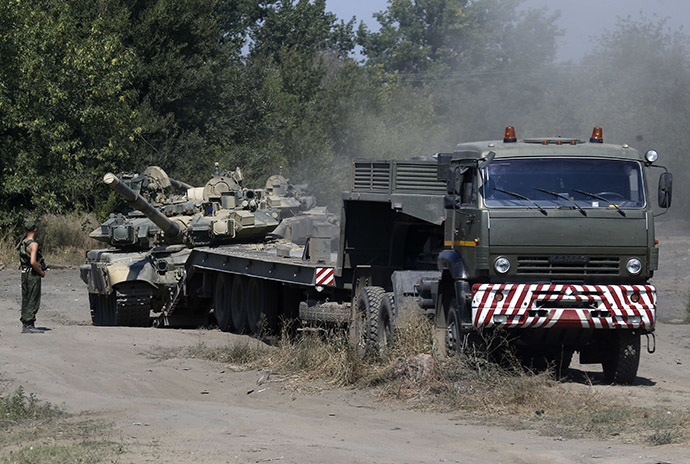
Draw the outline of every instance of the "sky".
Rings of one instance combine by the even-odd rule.
[[[559,61],[577,60],[586,54],[593,46],[592,38],[615,27],[617,18],[631,16],[637,19],[642,11],[646,17],[651,18],[655,15],[660,19],[667,18],[669,27],[678,30],[690,16],[690,2],[685,0],[527,0],[524,3],[525,7],[538,8],[547,8],[552,11],[560,10],[561,14],[559,24],[566,33],[561,40],[558,57]],[[373,13],[384,10],[389,0],[326,0],[327,8],[341,19],[348,20],[355,15],[358,24],[362,20],[373,30],[377,30],[377,22],[372,18]]]

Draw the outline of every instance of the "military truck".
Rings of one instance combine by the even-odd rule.
[[[177,294],[210,299],[221,330],[244,332],[260,318],[273,322],[278,315],[348,324],[352,342],[362,351],[383,349],[403,313],[416,310],[435,319],[438,350],[447,354],[464,350],[477,336],[503,331],[527,358],[545,358],[566,367],[574,352],[579,352],[581,363],[601,363],[607,382],[632,383],[638,370],[642,334],[648,337],[648,351],[652,352],[657,299],[655,287],[648,283],[659,263],[649,185],[650,170],[659,169],[658,207],[671,207],[672,175],[655,163],[659,154],[650,149],[644,155],[629,146],[603,144],[603,131],[596,127],[588,142],[575,138],[552,137],[517,140],[514,128],[508,127],[502,140],[458,144],[454,152],[402,161],[354,161],[350,190],[343,195],[338,252],[333,257],[318,237],[311,237],[305,247],[278,245],[259,250],[230,245],[193,248],[186,265],[187,276]],[[163,317],[174,312],[174,302],[163,310]]]

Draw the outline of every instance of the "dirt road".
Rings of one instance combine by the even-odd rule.
[[[86,292],[75,269],[53,270],[44,281],[43,301],[37,324],[51,329],[42,335],[21,335],[19,319],[19,273],[8,269],[0,272],[0,390],[6,393],[19,386],[72,412],[93,411],[100,417],[115,424],[112,440],[124,443],[126,451],[117,462],[234,463],[265,462],[308,463],[427,463],[449,462],[470,463],[690,463],[690,445],[651,447],[608,441],[569,440],[540,436],[536,431],[511,431],[469,422],[457,414],[429,413],[406,410],[404,406],[379,403],[368,391],[336,390],[308,394],[292,391],[277,379],[261,380],[265,372],[234,372],[219,364],[196,359],[158,359],[147,355],[159,348],[192,346],[200,342],[210,345],[226,344],[249,339],[216,331],[115,328],[91,327]],[[636,387],[593,387],[630,398],[631,402],[670,408],[690,407],[690,342],[687,325],[659,324],[656,355],[643,354]],[[683,319],[688,279],[677,275],[681,265],[657,276],[661,303],[665,294],[676,303],[661,311],[674,323]],[[690,247],[690,239],[674,239],[677,261]]]

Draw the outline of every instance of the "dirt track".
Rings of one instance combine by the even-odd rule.
[[[510,463],[690,463],[690,445],[648,447],[611,441],[563,440],[540,436],[535,431],[509,431],[470,423],[456,414],[423,413],[377,402],[368,391],[335,390],[309,394],[292,391],[277,379],[261,382],[262,372],[232,372],[221,365],[196,359],[156,360],[146,354],[158,348],[192,346],[201,341],[209,345],[234,343],[247,338],[214,331],[114,328],[91,327],[86,292],[76,269],[53,270],[44,281],[43,301],[37,325],[51,329],[42,335],[20,335],[19,310],[19,272],[10,270],[0,271],[0,391],[7,393],[20,385],[42,398],[74,412],[88,410],[115,424],[113,440],[123,442],[127,451],[118,462],[221,463],[225,462],[350,463],[497,462]],[[643,354],[636,387],[593,387],[630,398],[631,402],[670,408],[690,408],[690,344],[687,325],[660,323],[657,332],[657,354]],[[690,279],[681,273],[687,263],[690,238],[662,238],[662,267],[654,281],[660,292],[659,321],[676,323],[684,319]],[[596,368],[574,366],[578,370],[597,372]],[[591,388],[575,383],[572,388]]]

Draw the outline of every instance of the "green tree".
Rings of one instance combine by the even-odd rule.
[[[122,44],[116,28],[124,19],[120,8],[89,0],[69,1],[22,1],[3,2],[0,8],[0,20],[3,26],[0,38],[0,131],[3,141],[0,151],[1,170],[0,175],[0,207],[5,211],[39,208],[54,212],[88,201],[96,179],[89,173],[118,165],[129,158],[132,129],[131,93],[128,89],[133,70],[133,54]]]
[[[582,60],[583,67],[577,93],[572,92],[579,104],[577,111],[580,119],[603,127],[605,140],[617,143],[628,143],[643,151],[654,147],[660,154],[659,164],[665,164],[678,175],[685,169],[687,147],[690,142],[690,133],[686,130],[690,125],[690,116],[687,109],[690,105],[690,38],[681,31],[670,29],[665,20],[641,16],[637,18],[620,18],[615,28],[602,34],[596,41],[597,45],[591,54]],[[671,211],[671,216],[684,217],[690,209],[690,204],[687,200],[690,189],[685,182],[676,182],[675,204]],[[654,181],[650,186],[650,190],[654,190],[657,185]]]
[[[354,45],[353,21],[344,23],[325,10],[325,1],[283,0],[268,8],[263,21],[251,30],[251,44],[244,71],[238,78],[244,83],[243,97],[235,100],[236,114],[243,114],[253,125],[246,128],[244,141],[229,154],[227,163],[234,163],[248,168],[250,180],[264,179],[281,168],[295,180],[303,181],[308,177],[317,184],[331,168],[333,157],[332,124],[337,108],[332,106],[334,100],[328,97],[336,86],[342,69],[355,63],[348,56]],[[317,190],[324,191],[316,184]]]
[[[551,62],[555,56],[556,48],[555,38],[561,33],[555,24],[556,14],[548,14],[543,10],[519,10],[523,0],[390,0],[387,9],[374,15],[382,26],[378,32],[370,32],[364,24],[360,25],[358,39],[370,64],[381,64],[386,71],[411,74],[410,79],[429,80],[449,72],[474,72],[503,69],[510,67],[527,67]]]

